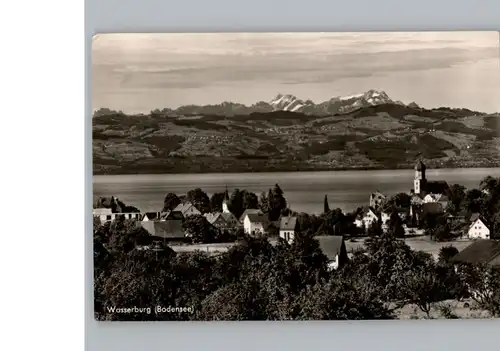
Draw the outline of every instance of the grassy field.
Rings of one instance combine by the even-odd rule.
[[[431,309],[430,314],[430,319],[441,319],[445,318],[440,307],[447,306],[450,310],[452,314],[461,319],[482,319],[491,318],[489,313],[486,311],[474,308],[474,302],[470,300],[459,301],[453,300],[446,300],[435,304]],[[396,315],[398,319],[406,320],[409,319],[426,319],[428,318],[425,313],[420,310],[416,305],[410,304],[396,311]],[[465,307],[467,303],[470,307]]]
[[[443,242],[439,242],[431,241],[428,237],[422,236],[405,239],[405,243],[413,250],[419,251],[423,251],[430,254],[435,258],[437,258],[441,248],[447,246],[454,246],[460,251],[471,244],[473,242],[470,240],[460,240]],[[357,249],[366,247],[364,243],[365,238],[360,238],[353,242],[346,240],[346,248],[349,254],[350,253]]]

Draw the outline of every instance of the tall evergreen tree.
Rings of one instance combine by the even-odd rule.
[[[330,210],[328,202],[327,196],[325,193],[324,202],[324,213],[328,213]]]

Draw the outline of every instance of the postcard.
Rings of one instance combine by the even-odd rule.
[[[374,33],[223,33],[99,34],[92,39],[92,110],[94,298],[95,318],[100,321],[190,321],[428,319],[491,318],[500,316],[500,37],[498,32],[382,32]]]

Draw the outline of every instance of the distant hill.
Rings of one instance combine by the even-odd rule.
[[[430,167],[492,167],[500,165],[500,117],[463,109],[442,108],[430,109],[421,108],[415,102],[408,105],[390,99],[385,93],[373,90],[366,93],[347,97],[334,98],[320,104],[300,100],[291,95],[279,95],[269,103],[259,103],[249,107],[239,104],[228,103],[210,106],[184,106],[175,110],[156,110],[147,115],[128,115],[108,110],[101,110],[93,117],[93,174],[169,173],[332,170],[345,169],[388,169],[412,167],[417,157],[424,157]]]

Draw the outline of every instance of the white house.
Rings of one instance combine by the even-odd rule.
[[[375,220],[376,221],[380,219],[374,210],[375,209],[369,208],[356,218],[354,222],[357,227],[359,228],[363,227],[364,224],[365,228],[369,228]]]
[[[249,214],[263,214],[263,212],[261,210],[257,209],[246,209],[240,217],[239,220],[241,224],[243,224],[245,219],[248,213]]]
[[[473,239],[489,239],[490,237],[490,230],[486,225],[481,219],[482,218],[477,218],[470,226],[467,234],[468,238]]]
[[[297,217],[292,216],[290,217],[282,217],[280,223],[280,227],[279,236],[285,240],[290,243],[294,240],[294,236],[297,225]]]
[[[261,214],[254,214],[250,213],[245,216],[243,223],[245,233],[250,234],[264,234],[266,233],[269,222],[267,215]]]
[[[188,202],[180,204],[172,211],[177,211],[181,212],[184,217],[188,217],[186,216],[201,214],[201,213],[192,203]]]

